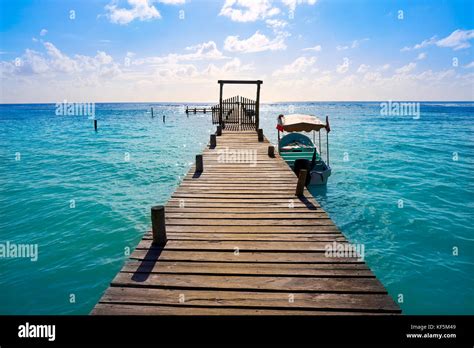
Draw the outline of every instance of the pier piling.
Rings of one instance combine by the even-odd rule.
[[[153,239],[153,243],[159,246],[163,246],[166,244],[167,240],[165,220],[165,207],[160,205],[161,206],[153,206],[151,209],[152,231]]]
[[[97,119],[94,119],[94,123],[93,121],[94,125],[94,128],[97,133],[98,128]]]
[[[273,145],[269,145],[271,146],[268,146],[268,156],[272,158],[276,157],[275,156],[275,151],[274,151],[275,149]]]
[[[303,195],[304,190],[306,181],[307,175],[308,174],[306,169],[301,169],[299,173],[298,178],[296,189],[296,196],[300,196]]]
[[[216,142],[216,134],[211,134],[210,137],[210,147],[211,149],[216,147],[217,143]]]
[[[203,172],[203,158],[202,154],[198,154],[200,155],[196,155],[196,172],[201,173]]]
[[[259,142],[263,142],[264,140],[263,129],[258,129],[258,140]]]

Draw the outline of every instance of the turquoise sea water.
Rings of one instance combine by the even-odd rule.
[[[94,133],[92,121],[83,116],[55,116],[55,105],[0,105],[0,243],[38,243],[39,260],[0,258],[0,314],[87,314],[125,261],[128,249],[132,250],[150,225],[149,209],[152,205],[165,203],[214,130],[209,115],[185,115],[180,105],[172,104],[98,104],[95,109],[100,131]],[[367,262],[395,300],[403,293],[402,310],[407,314],[474,314],[474,103],[421,103],[420,119],[409,116],[381,116],[379,103],[303,103],[262,105],[261,125],[267,137],[276,142],[275,118],[279,113],[300,112],[331,116],[330,163],[333,169],[327,188],[312,189],[313,194],[352,243],[364,243]],[[147,111],[153,106],[155,119]],[[166,123],[162,123],[162,115],[166,115]],[[459,254],[453,255],[454,246]]]

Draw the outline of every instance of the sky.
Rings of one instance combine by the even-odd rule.
[[[113,102],[215,102],[218,98],[218,79],[263,79],[261,98],[263,102],[292,101],[321,101],[474,100],[474,1],[444,0],[152,0],[0,0],[0,103]],[[225,98],[238,94],[254,98],[253,86],[224,88]]]

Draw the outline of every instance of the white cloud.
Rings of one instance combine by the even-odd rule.
[[[195,52],[187,55],[181,55],[180,58],[182,60],[188,60],[211,59],[223,59],[228,57],[223,56],[222,52],[219,51],[215,42],[213,41],[206,42],[191,46],[187,47],[186,46],[186,50],[196,51]]]
[[[317,1],[318,0],[282,0],[283,4],[285,4],[291,11],[295,11],[297,5],[306,4],[310,5],[314,5]]]
[[[237,78],[243,73],[253,70],[253,66],[249,64],[243,64],[238,58],[234,58],[221,66],[217,66],[213,64],[209,64],[205,69],[199,70],[195,65],[187,63],[186,64],[174,63],[165,63],[156,67],[156,78],[161,82],[170,83],[185,79],[188,81],[206,81],[212,78],[213,79],[219,78],[223,79],[228,78]]]
[[[322,49],[321,45],[317,45],[315,46],[302,49],[304,51],[311,51],[320,52]]]
[[[8,76],[14,78],[17,76],[29,77],[40,76],[48,81],[52,79],[56,80],[67,79],[73,75],[73,81],[94,80],[101,78],[111,78],[121,73],[118,64],[114,62],[111,56],[102,51],[98,51],[96,56],[89,56],[77,55],[71,57],[60,51],[55,45],[50,42],[43,42],[45,53],[42,53],[27,49],[20,59],[21,64],[18,66],[11,62],[2,62],[1,71]]]
[[[363,77],[365,81],[375,82],[381,80],[382,77],[380,72],[368,72],[366,73],[365,73],[364,77]]]
[[[419,53],[416,59],[418,60],[422,60],[426,59],[427,55],[426,53],[422,52],[423,53]]]
[[[176,63],[178,62],[189,61],[212,60],[228,59],[228,57],[224,56],[221,51],[219,51],[215,42],[213,41],[210,41],[187,47],[186,48],[187,51],[194,51],[190,53],[179,54],[175,53],[171,53],[165,56],[155,56],[143,58],[139,58],[132,61],[131,64],[135,65],[152,64]]]
[[[43,51],[39,52],[27,49],[20,59],[22,64],[15,64],[15,61],[0,61],[0,74],[4,80],[15,92],[2,95],[5,100],[16,100],[18,91],[22,91],[22,98],[29,95],[35,100],[46,97],[48,101],[53,101],[57,98],[87,98],[107,100],[106,93],[112,90],[121,90],[121,98],[131,97],[135,98],[139,95],[150,95],[149,89],[172,85],[178,85],[179,81],[185,80],[193,86],[197,84],[212,85],[216,78],[252,78],[253,65],[243,63],[237,58],[227,60],[221,65],[208,64],[204,66],[195,65],[193,61],[227,59],[217,49],[213,41],[187,47],[189,53],[181,54],[170,54],[160,57],[152,57],[141,59],[135,59],[135,53],[126,51],[125,59],[122,64],[114,61],[113,57],[103,51],[99,51],[93,56],[79,55],[69,56],[56,47],[53,43],[47,42],[43,43]],[[185,94],[202,93],[181,85],[180,91],[186,90]],[[49,86],[44,88],[39,86]]]
[[[378,70],[384,71],[389,69],[390,68],[390,64],[384,64],[384,65],[378,68]]]
[[[351,48],[352,49],[359,47],[361,43],[369,40],[369,38],[364,38],[362,39],[357,39],[352,41],[350,45],[346,45],[342,46],[343,45],[337,45],[336,48],[339,51],[346,50]]]
[[[361,64],[358,69],[357,72],[357,73],[361,73],[362,74],[367,72],[369,67],[371,66],[365,64]]]
[[[316,57],[299,57],[291,63],[282,67],[281,69],[276,70],[273,74],[273,76],[292,75],[299,74],[297,73],[307,72],[309,68],[310,68],[314,65],[316,61]]]
[[[169,5],[180,5],[185,4],[186,0],[158,0],[158,2]]]
[[[342,74],[347,72],[349,68],[350,64],[350,60],[346,57],[343,59],[343,63],[339,65],[337,65],[336,70],[338,73]]]
[[[415,45],[412,47],[407,46],[402,48],[401,51],[407,51],[419,49],[424,48],[428,46],[435,45],[439,47],[446,47],[454,49],[452,50],[457,50],[471,47],[470,40],[474,38],[474,30],[463,30],[457,29],[448,36],[439,40],[434,36],[429,39],[425,40],[420,43]]]
[[[395,70],[397,74],[407,74],[412,71],[416,68],[416,63],[412,62],[402,67]]]
[[[50,63],[53,68],[57,71],[66,73],[70,73],[74,72],[78,70],[77,62],[73,59],[64,54],[50,42],[45,42],[44,45],[48,54],[51,58]]]
[[[226,78],[234,76],[239,73],[250,71],[254,70],[253,66],[249,64],[245,65],[241,63],[241,61],[237,57],[225,63],[222,67],[218,67],[211,63],[203,73],[211,77]]]
[[[114,1],[104,7],[108,11],[107,16],[112,23],[124,25],[129,23],[136,19],[143,21],[162,18],[160,12],[152,4],[153,0],[128,0],[128,4],[132,7],[128,9],[124,8],[118,8]]]
[[[278,32],[284,29],[288,24],[288,22],[284,20],[276,19],[267,19],[265,22],[267,26],[273,30],[274,32]]]
[[[226,0],[219,14],[219,15],[229,17],[232,21],[243,22],[252,22],[258,20],[265,19],[271,17],[280,13],[280,11],[277,7],[273,7],[270,0]]]
[[[401,49],[402,52],[407,51],[419,49],[424,48],[431,45],[435,44],[437,40],[437,38],[438,37],[434,36],[429,39],[427,39],[418,44],[417,44],[412,47],[405,46],[405,47]]]
[[[364,74],[327,75],[322,72],[315,75],[289,76],[284,79],[276,79],[266,87],[271,89],[273,100],[314,100],[315,96],[320,100],[441,100],[472,100],[472,81],[474,73],[461,75],[454,68],[449,70],[435,71],[428,70],[420,73],[409,73],[401,74],[394,72],[390,77],[379,71],[369,71]]]
[[[474,38],[474,30],[466,30],[466,31],[458,29],[453,32],[448,36],[436,42],[436,45],[440,47],[448,47],[457,50],[470,47],[469,39],[470,40]]]
[[[365,38],[358,40],[354,40],[351,45],[351,48],[356,48],[360,46],[360,44],[364,42],[369,40],[369,38]]]
[[[471,61],[470,63],[464,66],[464,68],[474,68],[474,61]]]
[[[157,67],[156,72],[156,77],[160,80],[172,80],[170,79],[178,80],[186,78],[192,78],[198,75],[198,70],[194,65],[190,64],[169,64]]]
[[[24,54],[20,57],[20,65],[18,66],[12,62],[2,62],[2,77],[5,75],[16,75],[25,76],[32,75],[42,75],[50,72],[51,68],[46,58],[40,53],[30,49],[26,49]]]
[[[39,36],[45,36],[47,34],[48,30],[46,29],[42,29],[39,34],[41,35]]]
[[[269,39],[258,31],[256,33],[247,39],[240,40],[238,35],[236,36],[228,36],[225,40],[224,45],[224,49],[231,52],[240,52],[244,53],[259,52],[269,50],[273,51],[276,50],[283,50],[287,47],[284,41],[284,36],[278,36],[272,40]]]

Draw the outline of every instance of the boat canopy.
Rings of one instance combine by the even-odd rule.
[[[292,114],[288,115],[279,115],[278,120],[279,130],[289,132],[303,132],[319,131],[323,128],[327,129],[327,125],[314,115],[304,114]]]

